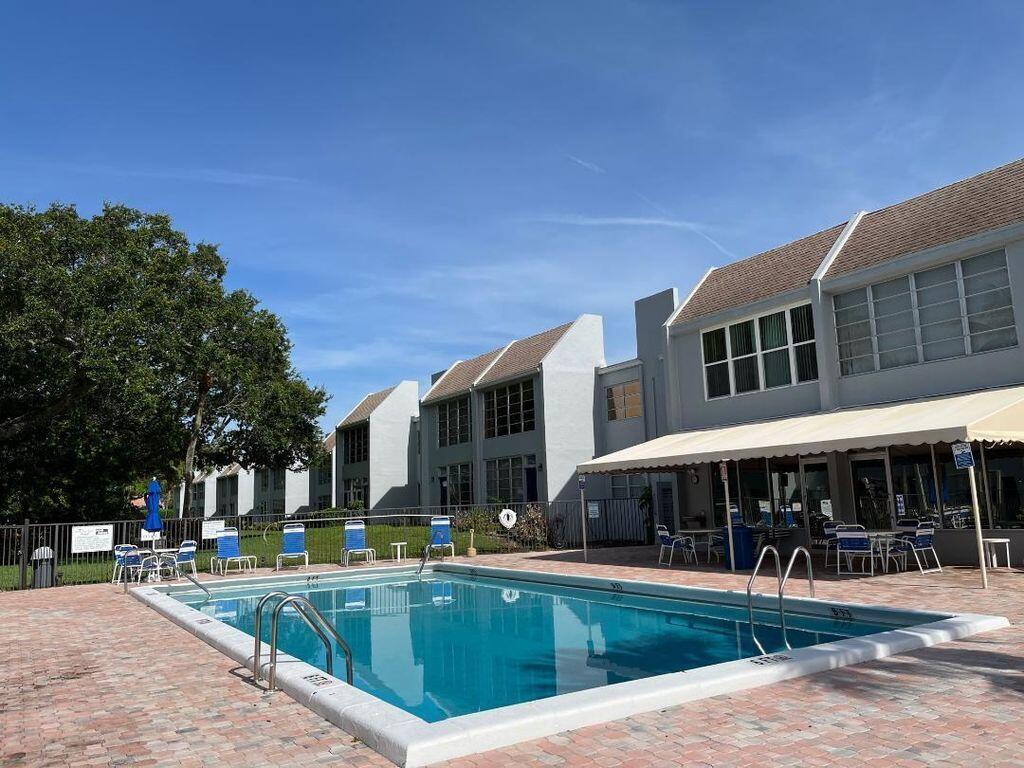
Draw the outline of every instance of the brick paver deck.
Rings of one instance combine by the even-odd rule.
[[[942,575],[894,574],[862,579],[818,579],[820,598],[1006,615],[1014,624],[1011,628],[907,654],[574,731],[455,761],[451,766],[789,766],[875,765],[884,766],[1024,766],[1024,574],[1019,571],[993,571],[988,593],[979,590],[977,570],[948,568]],[[390,765],[385,759],[282,694],[265,695],[234,662],[108,584],[0,594],[0,645],[6,658],[0,668],[0,766],[229,766]],[[747,576],[713,570],[652,567],[652,548],[592,551],[589,566],[575,553],[488,556],[477,563],[728,588],[744,588]]]

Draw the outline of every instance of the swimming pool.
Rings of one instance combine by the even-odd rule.
[[[354,688],[326,675],[324,646],[291,609],[282,612],[279,647],[286,653],[278,667],[278,686],[401,765],[420,765],[564,730],[882,656],[1004,625],[1000,618],[897,610],[786,597],[786,631],[780,625],[776,598],[755,595],[754,624],[749,621],[745,593],[480,567],[449,563],[428,567],[419,578],[411,568],[390,568],[326,574],[240,579],[215,584],[209,597],[191,586],[142,587],[136,595],[246,666],[251,666],[255,607],[261,596],[276,590],[306,596],[345,639],[353,651]],[[269,610],[264,612],[263,641],[269,641]]]

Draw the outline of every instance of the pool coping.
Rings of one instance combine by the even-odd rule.
[[[952,614],[786,596],[786,611],[838,619],[885,623],[896,616],[920,618],[924,623],[783,652],[762,655],[514,704],[430,723],[289,655],[280,652],[277,676],[279,689],[400,766],[421,766],[664,708],[880,658],[962,638],[1010,625],[1005,617],[960,613]],[[440,562],[426,567],[425,573],[495,578],[594,589],[635,595],[703,600],[747,608],[746,592],[679,585]],[[199,591],[192,585],[148,585],[131,589],[135,597],[246,668],[253,668],[253,637],[171,597],[175,593]],[[309,574],[319,583],[414,572],[414,565]],[[280,575],[231,579],[218,583],[214,589],[255,587],[302,580],[303,574],[292,572]],[[777,595],[754,593],[755,608],[771,610],[779,605]],[[261,668],[266,676],[269,646],[264,642]]]

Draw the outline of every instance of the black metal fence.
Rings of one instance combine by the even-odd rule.
[[[471,545],[480,554],[517,552],[580,547],[585,524],[588,546],[610,546],[636,544],[651,540],[651,521],[636,499],[590,500],[581,514],[579,501],[459,507],[418,507],[358,512],[336,510],[292,515],[255,514],[207,518],[165,518],[159,541],[149,541],[141,528],[142,519],[81,523],[30,523],[0,527],[0,590],[109,582],[113,569],[112,546],[126,542],[144,547],[170,549],[189,539],[198,542],[198,568],[205,570],[216,551],[216,531],[226,526],[239,529],[241,552],[257,556],[259,566],[273,566],[281,547],[282,528],[286,523],[302,523],[306,529],[306,546],[311,564],[340,562],[346,520],[365,520],[367,543],[382,561],[396,555],[401,543],[406,557],[418,557],[429,538],[429,519],[435,515],[451,516],[453,524],[452,538],[457,554],[464,554]],[[516,513],[516,522],[510,529],[502,525],[498,514],[507,507]]]

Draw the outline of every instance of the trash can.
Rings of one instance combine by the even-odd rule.
[[[737,570],[745,570],[752,569],[755,564],[753,532],[750,527],[742,524],[738,525],[734,524],[732,528],[733,536],[733,547],[735,554]],[[725,557],[724,558],[725,566],[730,568],[728,538],[728,527],[722,527],[721,532]]]
[[[31,588],[42,588],[54,586],[56,576],[53,550],[47,546],[43,546],[35,549],[32,554],[32,562],[33,568]]]

